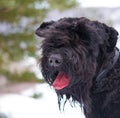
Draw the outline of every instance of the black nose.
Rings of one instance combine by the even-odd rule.
[[[49,65],[55,67],[57,67],[61,65],[63,61],[62,56],[59,54],[52,54],[49,56],[49,60],[47,61],[49,61]]]

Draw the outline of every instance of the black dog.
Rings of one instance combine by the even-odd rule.
[[[97,21],[92,21],[86,18],[64,18],[57,21],[46,22],[42,23],[40,27],[36,30],[36,34],[41,37],[45,38],[42,43],[42,57],[40,63],[42,67],[42,73],[47,83],[54,87],[58,96],[58,102],[60,106],[61,100],[65,95],[67,100],[72,99],[73,102],[78,102],[83,107],[86,118],[120,118],[120,63],[119,52],[117,48],[115,47],[117,40],[118,33],[115,29]]]

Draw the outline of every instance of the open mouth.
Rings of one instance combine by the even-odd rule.
[[[62,73],[64,72],[59,72],[57,76],[52,85],[54,88],[54,89],[59,90],[60,90],[68,86],[70,81],[70,77],[66,74]]]

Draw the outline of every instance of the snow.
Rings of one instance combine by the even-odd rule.
[[[58,106],[57,102],[57,98],[56,94],[53,89],[52,91],[51,89],[48,85],[44,84],[41,85],[39,84],[35,86],[37,87],[32,88],[21,93],[21,95],[15,94],[10,94],[4,95],[0,97],[0,112],[5,113],[9,116],[12,116],[9,118],[42,118],[40,117],[49,118],[47,117],[54,118],[73,118],[73,115],[76,118],[84,118],[84,116],[82,112],[80,107],[78,106],[77,106],[74,108],[72,108],[69,104],[69,103],[66,104],[65,111],[60,112]],[[43,95],[41,99],[35,99],[28,97],[33,91],[41,92]]]

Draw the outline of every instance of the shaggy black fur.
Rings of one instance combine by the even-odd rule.
[[[70,82],[68,86],[60,90],[56,90],[58,97],[58,102],[60,105],[62,97],[65,95],[68,101],[71,97],[74,102],[78,102],[83,107],[86,118],[120,118],[120,57],[117,61],[113,68],[108,72],[106,76],[98,81],[96,79],[100,72],[106,68],[113,63],[113,59],[115,54],[115,47],[117,40],[118,33],[115,29],[97,21],[92,21],[86,18],[82,17],[83,18],[64,18],[57,21],[46,22],[42,23],[38,29],[36,30],[36,34],[41,37],[45,38],[42,43],[42,57],[41,59],[42,73],[46,81],[51,85],[54,81],[59,71],[61,71],[66,74],[70,77]],[[60,59],[55,66],[51,66],[49,60],[51,55],[55,55]]]

